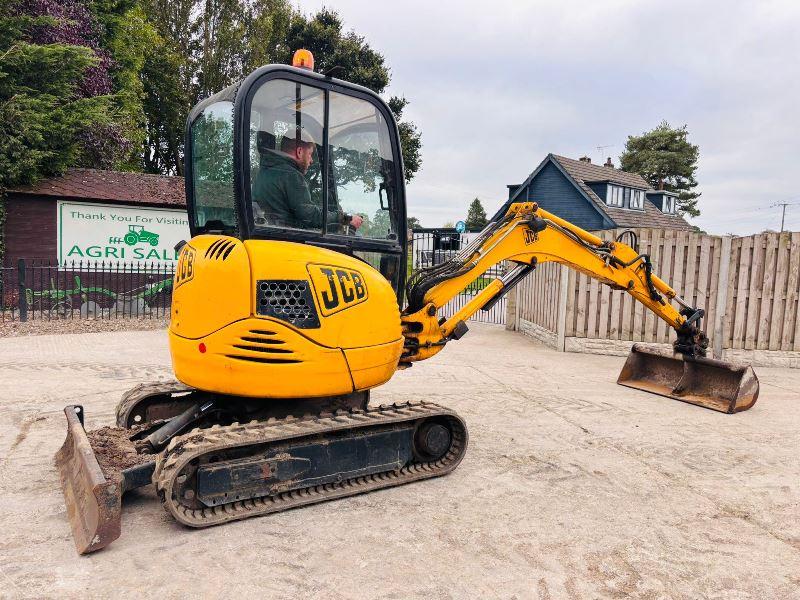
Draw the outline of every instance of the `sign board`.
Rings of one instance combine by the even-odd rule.
[[[112,266],[145,263],[157,266],[175,266],[179,254],[173,249],[177,243],[190,237],[187,213],[183,210],[57,201],[58,259],[60,265],[81,261],[85,263],[101,263]]]
[[[466,223],[463,221],[459,221],[455,224],[455,228],[458,233],[465,233],[467,228],[466,227]]]

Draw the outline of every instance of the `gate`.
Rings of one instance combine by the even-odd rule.
[[[449,259],[473,240],[478,234],[477,232],[460,234],[451,229],[421,229],[414,230],[410,250],[409,266],[414,270],[439,264]],[[505,268],[502,263],[491,268],[475,280],[460,294],[440,310],[440,314],[445,317],[450,317],[476,296],[487,285],[493,280],[505,274]],[[507,298],[504,296],[487,311],[479,310],[472,316],[470,320],[495,324],[505,324],[506,306]]]

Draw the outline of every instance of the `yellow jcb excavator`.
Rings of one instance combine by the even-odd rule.
[[[606,242],[529,202],[513,203],[466,247],[444,262],[407,274],[406,202],[398,129],[386,104],[368,89],[313,72],[309,52],[298,51],[296,66],[266,65],[238,83],[199,103],[189,114],[186,136],[186,189],[192,239],[180,248],[174,285],[169,341],[176,381],[140,385],[125,394],[117,408],[117,426],[85,431],[83,406],[67,406],[68,437],[57,455],[69,519],[79,553],[97,551],[121,535],[121,498],[126,491],[152,482],[167,512],[186,526],[203,527],[443,475],[453,470],[463,458],[468,438],[465,422],[453,411],[418,398],[406,404],[368,406],[369,392],[415,362],[429,358],[468,332],[467,318],[490,305],[543,262],[556,261],[631,295],[675,329],[674,353],[657,353],[635,346],[618,380],[622,384],[729,413],[748,409],[758,398],[758,381],[751,369],[705,358],[707,339],[700,327],[703,311],[689,305],[652,272],[650,257],[619,241]],[[452,317],[439,318],[439,309],[501,260],[514,266],[488,285]]]

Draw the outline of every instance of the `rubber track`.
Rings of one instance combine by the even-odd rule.
[[[158,457],[153,480],[165,509],[179,522],[192,527],[204,527],[375,490],[399,485],[448,473],[459,464],[466,450],[468,435],[464,422],[454,411],[432,403],[423,402],[379,406],[365,410],[339,411],[333,415],[252,422],[227,426],[214,426],[208,429],[196,430],[172,440],[167,450]],[[443,417],[451,422],[452,440],[450,450],[439,460],[426,463],[414,463],[398,470],[285,492],[259,498],[237,501],[212,507],[191,508],[184,505],[172,494],[177,476],[190,461],[204,454],[243,446],[286,441],[292,438],[371,426],[378,426],[432,417]]]
[[[181,383],[176,380],[157,382],[140,384],[124,393],[116,409],[116,422],[118,427],[128,428],[127,421],[132,410],[141,402],[152,396],[176,393],[189,392],[195,389]]]

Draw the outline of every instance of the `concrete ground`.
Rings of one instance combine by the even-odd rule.
[[[623,358],[557,353],[498,327],[474,325],[470,334],[427,363],[417,365],[372,394],[377,404],[424,397],[452,407],[464,416],[470,429],[470,446],[462,465],[448,477],[204,530],[183,529],[164,513],[151,488],[131,494],[124,508],[122,537],[105,550],[82,558],[75,553],[52,457],[65,436],[64,404],[84,402],[90,428],[112,423],[114,406],[123,391],[141,381],[171,376],[164,332],[124,332],[0,339],[0,598],[210,597],[313,598],[798,598],[800,589],[800,370],[760,369],[761,398],[751,411],[729,416],[615,385]]]

